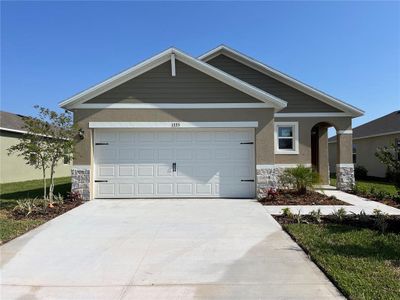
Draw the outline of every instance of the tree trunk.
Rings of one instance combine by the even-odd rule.
[[[46,170],[44,166],[42,164],[42,168],[43,182],[43,196],[45,200],[47,197],[47,193],[46,178]]]
[[[54,162],[52,162],[50,170],[50,179],[49,196],[50,203],[49,206],[52,207],[53,207],[53,203],[54,189]]]

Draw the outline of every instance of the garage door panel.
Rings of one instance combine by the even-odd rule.
[[[137,166],[137,176],[152,176],[150,177],[154,176],[154,166],[152,165],[141,165]]]
[[[98,174],[96,174],[100,177],[114,177],[115,175],[115,166],[113,165],[100,165],[98,169]]]
[[[119,139],[117,140],[121,143],[126,144],[133,144],[135,141],[135,134],[131,132],[120,132],[118,135]]]
[[[95,129],[95,143],[108,143],[108,145],[95,145],[94,151],[95,173],[96,179],[109,181],[95,183],[95,196],[99,198],[142,198],[165,197],[253,197],[255,192],[254,182],[241,182],[241,180],[251,180],[255,178],[254,149],[254,129],[148,129],[144,130],[112,129],[107,130]],[[173,172],[173,163],[176,163],[176,170]],[[244,142],[252,144],[240,144]]]
[[[138,183],[138,196],[142,196],[149,195],[154,196],[154,183]]]
[[[193,184],[191,183],[179,183],[176,185],[177,189],[176,194],[179,196],[185,196],[192,195],[193,193]]]
[[[135,176],[135,165],[131,164],[133,165],[119,165],[118,168],[119,171],[118,174],[120,177],[128,177]]]
[[[170,161],[174,159],[174,149],[170,148],[165,148],[167,149],[158,149],[158,161],[162,161],[165,160]]]
[[[97,183],[98,193],[101,197],[111,197],[115,195],[115,184],[113,183]]]
[[[157,195],[164,195],[173,196],[174,194],[174,185],[171,183],[158,183],[157,186]]]
[[[134,197],[135,193],[135,184],[129,183],[122,183],[118,184],[118,195],[123,197],[127,196],[130,197]]]
[[[172,175],[173,175],[171,166],[167,165],[158,165],[157,168],[157,175],[163,177],[172,177]]]
[[[118,162],[122,162],[126,161],[131,162],[135,157],[135,150],[131,148],[128,148],[124,149],[119,149],[118,154]]]

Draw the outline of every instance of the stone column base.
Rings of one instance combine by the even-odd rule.
[[[256,188],[256,197],[259,199],[267,196],[268,189],[273,188],[280,188],[279,177],[283,172],[285,168],[272,165],[257,165],[256,172],[257,177]]]
[[[74,167],[74,165],[71,169],[71,178],[72,184],[71,191],[74,192],[79,192],[82,197],[82,199],[86,201],[91,199],[90,198],[90,168]]]
[[[337,180],[336,185],[339,190],[347,191],[353,189],[354,185],[355,185],[354,168],[354,164],[337,164],[336,167],[336,174]]]

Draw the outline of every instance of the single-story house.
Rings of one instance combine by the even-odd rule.
[[[76,145],[76,153],[72,170],[72,189],[82,193],[85,199],[93,198],[218,197],[231,197],[244,198],[255,197],[267,188],[279,185],[279,174],[285,169],[301,164],[312,167],[320,173],[324,184],[329,182],[328,157],[328,127],[334,126],[339,134],[337,167],[339,189],[349,189],[354,181],[352,154],[352,118],[363,115],[363,111],[351,105],[332,97],[228,47],[220,46],[196,58],[174,48],[168,49],[119,74],[60,103],[60,107],[74,112],[74,121],[84,132],[82,138]]]
[[[42,179],[42,171],[34,168],[26,163],[24,159],[16,154],[8,155],[8,148],[18,143],[18,141],[25,132],[24,127],[24,123],[23,118],[24,116],[3,111],[0,111],[0,167],[0,183],[16,182],[29,180]],[[59,163],[55,170],[55,177],[66,177],[71,175],[71,161],[67,158]]]
[[[368,176],[385,178],[387,170],[385,165],[380,162],[375,155],[377,148],[387,146],[394,143],[400,148],[400,111],[394,111],[394,112],[359,126],[353,129],[353,161],[356,165],[365,167],[368,172]],[[335,136],[328,139],[329,147],[329,162],[331,170],[335,170],[337,140],[336,136]]]

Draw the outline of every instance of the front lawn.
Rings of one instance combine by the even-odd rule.
[[[377,190],[381,190],[387,193],[392,195],[396,195],[397,193],[396,189],[394,185],[394,184],[387,182],[374,181],[362,180],[356,180],[356,184],[360,187],[360,189],[366,190],[370,190],[374,186]],[[331,177],[330,182],[331,186],[336,186],[336,179]]]
[[[356,180],[356,185],[350,193],[357,195],[361,197],[365,198],[398,208],[400,209],[400,195],[397,191],[395,186],[391,183],[375,181],[365,180]],[[336,179],[331,179],[331,185],[336,185]]]
[[[400,299],[400,233],[395,233],[382,234],[375,230],[348,225],[334,224],[283,224],[284,229],[308,252],[311,257],[349,299]]]
[[[32,180],[34,181],[29,181],[1,184],[0,188],[0,244],[4,243],[46,222],[50,218],[45,216],[41,217],[29,217],[17,218],[11,213],[17,204],[17,200],[22,200],[28,198],[43,197],[42,180]],[[71,184],[71,177],[55,178],[55,195],[60,194],[65,197],[70,190]]]

